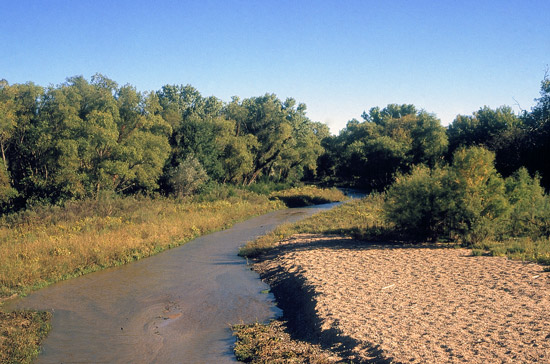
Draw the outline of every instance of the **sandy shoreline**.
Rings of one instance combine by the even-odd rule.
[[[281,243],[265,260],[255,264],[254,268],[270,285],[295,337],[330,348],[343,358],[357,362],[460,363],[550,363],[550,276],[539,264],[518,262],[498,257],[474,257],[469,250],[444,248],[433,246],[405,246],[375,245],[333,236],[299,235]]]

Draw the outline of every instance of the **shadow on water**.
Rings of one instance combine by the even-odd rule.
[[[237,256],[238,249],[246,242],[270,231],[280,224],[297,221],[335,205],[328,205],[276,211],[238,224],[229,229],[201,237],[182,246],[127,265],[98,272],[55,284],[9,303],[5,309],[25,308],[53,311],[52,329],[36,362],[41,363],[227,363],[236,362],[231,347],[234,342],[230,328],[230,324],[265,322],[281,312],[273,303],[273,295],[260,293],[269,288],[246,264],[245,260]]]

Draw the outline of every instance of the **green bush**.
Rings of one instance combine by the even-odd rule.
[[[496,235],[501,231],[509,210],[509,205],[505,193],[504,181],[494,167],[495,154],[481,147],[472,147],[468,148],[461,148],[454,153],[452,166],[448,168],[448,172],[444,178],[444,184],[448,190],[447,196],[448,222],[450,233],[460,240],[467,244],[475,243]]]
[[[188,196],[196,192],[202,185],[208,181],[208,176],[205,170],[199,161],[194,156],[189,156],[175,168],[171,172],[169,176],[169,182],[176,195],[179,197]]]
[[[396,228],[421,239],[434,239],[443,234],[445,229],[447,201],[443,184],[443,176],[446,171],[439,168],[431,169],[425,166],[415,166],[409,175],[398,175],[393,185],[389,188],[384,206],[385,218],[395,224]]]
[[[539,177],[532,178],[525,168],[521,168],[506,180],[506,193],[510,203],[511,207],[509,226],[509,232],[511,236],[529,236],[535,238],[545,236],[550,236],[550,200],[549,196],[545,195],[544,190],[541,186]]]
[[[466,149],[459,149],[454,155],[453,164],[447,167],[430,169],[422,166],[415,167],[410,174],[398,176],[395,183],[389,188],[384,206],[385,217],[400,229],[421,239],[429,238],[436,239],[444,235],[467,244],[472,244],[496,235],[506,223],[509,207],[505,192],[504,181],[494,168],[494,154],[482,148],[474,147]]]

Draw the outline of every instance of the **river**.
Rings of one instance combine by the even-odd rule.
[[[119,267],[109,269],[57,283],[9,303],[5,309],[26,308],[53,312],[52,329],[44,344],[36,363],[164,363],[236,363],[232,350],[234,339],[229,326],[238,323],[264,322],[279,314],[271,294],[262,293],[269,289],[237,254],[239,247],[283,223],[294,222],[335,205],[328,204],[314,207],[280,210],[239,223],[228,229],[198,238],[180,247],[169,250],[152,257]]]

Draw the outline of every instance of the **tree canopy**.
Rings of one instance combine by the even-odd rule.
[[[52,202],[96,196],[105,191],[120,193],[150,193],[155,192],[183,194],[184,174],[194,170],[198,180],[240,184],[250,184],[260,179],[279,181],[300,180],[304,175],[315,176],[317,158],[323,151],[321,140],[328,135],[328,127],[310,121],[306,114],[306,106],[290,98],[282,102],[273,93],[241,100],[235,96],[228,104],[213,96],[205,97],[190,85],[166,85],[156,92],[140,92],[130,85],[119,86],[116,82],[100,74],[95,74],[90,81],[81,76],[70,77],[62,84],[44,88],[31,83],[10,85],[4,79],[0,84],[0,149],[2,157],[0,172],[0,203],[22,206],[30,201],[41,200]]]

